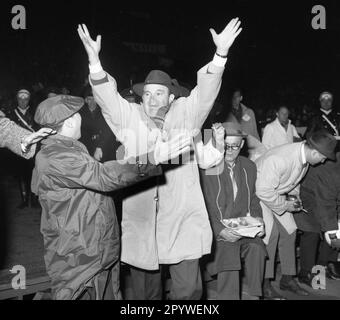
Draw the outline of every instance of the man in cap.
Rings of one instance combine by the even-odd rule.
[[[33,118],[34,116],[34,112],[29,104],[30,100],[30,92],[25,89],[20,89],[17,93],[16,97],[17,101],[17,105],[11,112],[8,117],[18,125],[23,128],[33,133],[39,129]],[[31,207],[32,201],[33,199],[33,204],[36,205],[37,201],[31,193],[30,187],[32,171],[34,164],[34,160],[25,161],[19,157],[15,165],[18,169],[17,171],[19,183],[20,192],[21,196],[21,202],[18,206],[18,208],[22,209],[26,207]]]
[[[160,268],[162,264],[170,265],[171,282],[170,299],[200,299],[202,294],[202,284],[199,266],[199,258],[211,251],[212,234],[199,181],[198,169],[193,157],[188,154],[186,164],[174,166],[169,165],[165,177],[154,183],[135,190],[124,200],[123,207],[122,236],[122,261],[132,266],[132,284],[136,299],[158,299],[162,298]],[[176,130],[187,130],[198,134],[213,105],[221,85],[221,80],[229,49],[241,30],[239,19],[233,19],[220,34],[210,29],[216,48],[216,53],[212,62],[199,70],[197,85],[186,98],[174,99],[179,94],[169,75],[159,70],[154,70],[149,73],[144,82],[133,86],[133,90],[143,99],[140,105],[128,102],[119,95],[115,79],[104,72],[100,64],[99,55],[101,44],[101,36],[97,37],[96,41],[92,40],[85,25],[78,26],[78,32],[88,55],[90,67],[90,80],[96,100],[102,109],[103,115],[114,133],[126,148],[127,154],[137,155],[143,153],[154,145],[153,140],[160,135],[166,138],[173,135]]]
[[[331,134],[335,136],[339,136],[340,131],[340,113],[333,106],[333,97],[332,93],[325,91],[320,94],[319,98],[320,104],[320,108],[316,115],[312,118],[309,126],[308,126],[306,134],[317,130],[324,129],[328,131]]]
[[[78,141],[81,134],[81,117],[79,112],[85,101],[81,98],[63,95],[58,95],[44,101],[39,105],[35,114],[35,121],[41,125],[55,129],[58,134],[49,137],[43,141],[41,149],[37,154],[32,183],[32,191],[38,195],[42,208],[41,229],[44,239],[46,268],[52,282],[52,295],[54,299],[119,299],[119,251],[120,247],[119,228],[117,223],[113,201],[105,192],[112,191],[140,181],[144,179],[161,174],[161,168],[151,164],[141,164],[138,159],[128,159],[128,163],[119,163],[115,161],[110,161],[102,164],[91,157],[85,146]],[[174,139],[181,139],[180,143],[173,140],[168,143],[157,142],[154,152],[147,157],[155,164],[168,160],[170,154],[176,157],[183,151],[187,151],[191,140],[182,136]]]
[[[226,133],[224,141],[224,159],[217,166],[202,172],[202,186],[215,240],[214,251],[212,255],[212,262],[208,264],[207,269],[211,275],[217,274],[217,299],[222,300],[229,299],[240,300],[240,272],[242,268],[242,259],[245,264],[245,274],[248,281],[249,293],[253,298],[262,296],[262,283],[265,263],[266,249],[261,237],[265,234],[262,217],[262,210],[258,199],[255,193],[256,171],[256,165],[251,160],[239,155],[244,143],[244,139],[247,135],[241,131],[240,125],[232,122],[222,123]],[[240,218],[249,216],[255,217],[262,226],[254,238],[246,238],[222,223],[224,219]]]
[[[302,210],[299,194],[299,187],[300,182],[307,172],[309,165],[316,165],[323,162],[328,158],[335,159],[334,150],[337,142],[335,138],[326,131],[320,130],[313,133],[309,136],[306,141],[282,145],[269,150],[256,160],[257,172],[256,193],[261,202],[266,231],[266,235],[264,239],[269,257],[266,265],[264,287],[264,296],[269,299],[284,299],[281,295],[275,291],[270,282],[270,279],[274,278],[275,262],[275,257],[277,246],[279,250],[282,276],[280,282],[280,290],[287,290],[299,295],[308,295],[308,292],[301,288],[297,283],[295,278],[296,272],[295,242],[296,238],[296,224],[294,220],[293,214]],[[295,196],[297,200],[293,200],[291,196]]]

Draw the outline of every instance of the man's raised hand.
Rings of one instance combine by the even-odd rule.
[[[78,29],[77,30],[80,38],[83,43],[83,44],[88,55],[88,57],[90,65],[94,65],[98,63],[99,63],[99,55],[101,48],[101,35],[96,36],[96,41],[92,40],[92,39],[87,28],[85,24],[81,24],[83,25],[78,25]]]
[[[215,30],[211,28],[210,31],[217,49],[216,51],[219,55],[226,56],[228,53],[229,49],[232,45],[234,41],[239,34],[242,30],[242,28],[240,28],[241,21],[239,21],[239,18],[233,18],[228,24],[223,31],[219,34],[217,34]]]

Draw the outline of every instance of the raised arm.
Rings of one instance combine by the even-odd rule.
[[[95,41],[92,39],[85,24],[78,26],[78,33],[81,40],[87,53],[89,62],[90,74],[89,81],[92,87],[95,100],[101,108],[104,117],[110,128],[121,142],[124,140],[120,133],[122,129],[129,128],[129,121],[133,112],[136,111],[131,104],[120,96],[117,89],[117,84],[114,78],[107,74],[103,69],[100,62],[99,55],[101,48],[101,35],[97,36]]]
[[[207,65],[199,70],[197,76],[197,85],[191,92],[190,96],[186,100],[186,107],[185,119],[188,127],[195,129],[200,129],[212,108],[220,89],[221,85],[222,75],[224,70],[224,66],[227,60],[227,56],[230,48],[236,38],[242,30],[239,19],[236,18],[231,20],[221,33],[217,34],[214,29],[210,29],[211,34],[216,48],[216,52],[212,61]]]

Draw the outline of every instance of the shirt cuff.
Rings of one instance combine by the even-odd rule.
[[[93,65],[89,65],[89,69],[91,74],[95,73],[99,73],[99,72],[103,71],[103,69],[100,62],[97,63]]]
[[[224,67],[227,61],[227,58],[223,58],[219,56],[218,56],[215,54],[213,59],[212,62],[215,66],[220,67]]]

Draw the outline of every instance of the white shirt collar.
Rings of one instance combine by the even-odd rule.
[[[325,109],[320,108],[321,111],[327,115],[331,113],[332,111],[332,109],[328,110],[323,110]]]
[[[27,112],[29,108],[29,105],[26,109],[22,109],[19,107],[17,107],[20,112],[24,115],[26,115]]]
[[[281,127],[283,127],[278,118],[277,116],[276,121]],[[288,128],[290,126],[291,122],[290,118],[289,120],[288,118]]]

